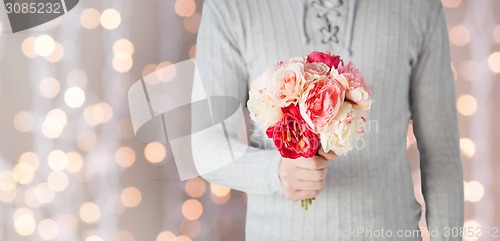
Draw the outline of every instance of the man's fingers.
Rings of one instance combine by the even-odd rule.
[[[327,173],[327,168],[325,168],[318,170],[312,170],[300,168],[296,168],[294,172],[294,177],[298,179],[298,180],[307,181],[320,181],[324,179]]]
[[[338,156],[332,151],[327,152],[329,153],[324,152],[324,151],[320,146],[318,153],[319,155],[328,160],[332,160],[336,158]]]
[[[296,190],[297,191],[320,191],[323,189],[324,185],[324,180],[318,181],[304,181],[300,180],[295,183],[294,187]]]
[[[316,170],[325,168],[328,164],[328,160],[327,160],[321,156],[315,156],[309,159],[301,158],[294,160],[296,161],[295,165],[298,167],[311,170]]]

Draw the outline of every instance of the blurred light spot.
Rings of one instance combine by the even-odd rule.
[[[129,208],[133,208],[138,206],[141,203],[142,199],[141,193],[140,190],[135,187],[126,187],[121,193],[121,201],[124,206]]]
[[[496,42],[496,43],[500,44],[500,25],[497,25],[494,30],[493,35],[494,35],[494,39]]]
[[[67,167],[68,163],[68,158],[66,154],[63,151],[59,150],[55,150],[51,152],[50,152],[47,159],[48,161],[48,166],[54,171],[61,171],[65,169]]]
[[[184,27],[188,32],[193,33],[197,33],[198,31],[201,20],[201,15],[197,13],[195,13],[189,17],[185,18],[183,22],[184,26]]]
[[[37,200],[39,202],[43,204],[47,204],[53,201],[55,194],[49,187],[47,183],[39,183],[35,188],[35,197]]]
[[[28,164],[24,163],[18,163],[14,168],[13,172],[15,180],[20,184],[27,184],[31,182],[33,180],[34,176],[34,172],[35,172],[32,166]]]
[[[87,76],[86,72],[81,69],[78,68],[70,70],[67,76],[67,81],[68,85],[73,86],[78,86],[82,88],[85,87],[85,86],[87,82]]]
[[[68,152],[67,154],[68,164],[66,168],[66,171],[70,173],[76,173],[80,171],[83,166],[83,158],[80,153],[76,152]]]
[[[47,61],[52,62],[50,63],[55,63],[61,61],[64,56],[64,49],[62,45],[56,42],[54,51],[50,55],[46,57]]]
[[[87,241],[103,241],[103,239],[96,235],[93,235],[88,237],[84,240]]]
[[[39,159],[37,155],[35,153],[31,152],[26,152],[20,155],[18,162],[21,163],[25,163],[31,166],[35,172],[38,169],[39,165]]]
[[[93,109],[92,110],[92,116],[95,121],[100,124],[109,122],[112,119],[113,115],[113,111],[112,107],[108,104],[104,102],[94,105]]]
[[[131,55],[124,53],[119,53],[114,56],[112,62],[113,67],[117,72],[122,73],[128,72],[132,67],[133,65],[133,60],[131,56]]]
[[[195,198],[201,197],[206,191],[206,183],[201,178],[197,177],[192,179],[191,179],[186,182],[185,187],[186,192],[190,197]]]
[[[121,138],[126,139],[130,139],[134,137],[134,134],[132,124],[130,118],[124,118],[119,121],[117,128]]]
[[[86,131],[82,132],[77,136],[77,146],[83,151],[89,152],[93,150],[96,146],[97,144],[97,139],[96,135],[92,132]]]
[[[184,219],[181,223],[180,226],[181,233],[187,236],[192,238],[198,236],[198,235],[200,232],[201,226],[199,221],[197,220],[192,220],[194,221]]]
[[[64,172],[59,171],[55,172],[51,172],[51,173],[48,177],[47,182],[49,186],[53,191],[58,192],[64,191],[68,186],[69,182],[69,180],[67,174]]]
[[[17,185],[17,183],[12,172],[8,171],[4,171],[0,172],[0,190],[5,191],[9,191],[15,189]]]
[[[35,187],[31,187],[27,189],[24,194],[24,200],[27,205],[32,208],[37,208],[41,206],[42,205],[41,201],[40,203],[36,197],[35,192],[36,188]]]
[[[223,196],[218,196],[213,193],[210,194],[210,197],[213,202],[220,205],[227,203],[230,199],[231,197],[231,193],[230,191],[227,195]]]
[[[50,139],[54,139],[60,136],[67,122],[67,117],[64,111],[63,111],[59,109],[54,109],[50,111],[49,111],[43,123],[42,124],[42,132],[46,137]]]
[[[469,221],[464,222],[463,226],[464,230],[475,230],[472,232],[464,232],[464,235],[463,240],[468,241],[475,241],[480,239],[482,233],[476,232],[482,229],[482,227],[477,221],[473,220],[469,220]]]
[[[6,191],[0,189],[0,202],[9,203],[13,202],[17,195],[17,189],[14,189]]]
[[[85,109],[84,114],[84,118],[85,122],[91,126],[95,126],[101,124],[109,122],[112,118],[113,114],[113,110],[111,106],[108,104],[104,102],[98,104],[89,106]]]
[[[215,196],[222,197],[227,195],[231,190],[230,188],[223,186],[211,183],[210,186],[211,191]]]
[[[193,44],[190,48],[188,54],[190,59],[191,58],[195,58],[196,56],[196,44]]]
[[[459,65],[459,73],[462,78],[469,81],[476,81],[478,77],[478,73],[480,73],[483,66],[482,66],[478,63],[476,61],[470,60],[466,60]]]
[[[21,46],[23,54],[27,57],[32,58],[36,57],[38,55],[34,48],[35,42],[36,37],[26,37],[22,43],[22,46]]]
[[[460,138],[460,148],[463,154],[469,158],[471,158],[475,153],[476,148],[474,142],[467,138]]]
[[[461,0],[441,0],[442,3],[444,7],[449,8],[456,8],[461,5]]]
[[[182,206],[182,212],[184,217],[189,220],[195,220],[199,218],[202,215],[203,211],[203,207],[201,203],[198,200],[194,199],[190,199],[186,201],[185,201]]]
[[[115,241],[135,241],[135,237],[134,237],[133,233],[127,230],[122,229],[117,232],[116,235]]]
[[[38,226],[38,234],[45,240],[52,240],[56,238],[59,234],[59,230],[58,225],[56,222],[51,219],[45,219],[41,221]]]
[[[130,40],[126,39],[120,39],[116,41],[115,42],[113,45],[113,53],[116,55],[122,53],[130,55],[130,56],[134,54],[134,46]]]
[[[82,11],[82,12],[80,16],[80,21],[83,27],[87,29],[94,29],[98,27],[100,23],[100,12],[93,8],[89,8]]]
[[[21,112],[16,113],[13,119],[13,124],[17,131],[18,130],[20,132],[28,132],[32,130],[34,124],[34,120],[32,114],[29,112],[25,111],[21,111]]]
[[[488,59],[488,65],[492,72],[493,71],[495,73],[500,73],[500,52],[495,52],[491,54]]]
[[[19,235],[23,236],[27,236],[32,235],[36,228],[36,225],[34,217],[32,211],[26,208],[20,208],[15,211],[15,212],[13,216],[14,220],[14,226],[15,230]]]
[[[145,148],[144,153],[146,160],[147,160],[152,163],[159,163],[163,161],[163,160],[166,156],[166,150],[163,144],[162,144],[158,142],[150,142]]]
[[[156,241],[174,241],[176,237],[172,232],[168,231],[164,231],[160,233],[159,233],[156,239]]]
[[[464,115],[465,116],[470,116],[474,114],[476,112],[477,108],[477,102],[475,98],[473,96],[469,95],[463,95],[459,97],[457,101],[457,108],[460,114]]]
[[[191,241],[191,240],[188,236],[182,235],[181,236],[177,236],[175,240],[173,241]]]
[[[149,64],[145,66],[142,71],[142,76],[144,77],[152,73],[156,70],[157,65],[155,64]]]
[[[115,9],[111,9],[106,9],[101,15],[100,20],[101,24],[105,29],[110,30],[115,29],[120,25],[121,21],[121,16],[119,12]]]
[[[58,217],[58,223],[60,224],[59,228],[60,226],[61,233],[66,234],[71,234],[75,233],[78,229],[78,221],[73,214],[63,214]]]
[[[40,94],[46,98],[53,98],[57,96],[59,94],[60,90],[60,84],[58,80],[54,78],[50,77],[43,79],[40,84]]]
[[[81,206],[79,211],[80,217],[85,223],[90,223],[88,224],[94,223],[98,221],[100,217],[100,211],[99,207],[95,204],[91,202],[87,202]]]
[[[468,28],[462,25],[458,25],[452,28],[451,28],[449,32],[450,40],[451,43],[456,46],[464,46],[469,43],[470,39],[470,34]]]
[[[160,63],[159,63],[156,69],[155,75],[156,73],[156,78],[160,81],[165,82],[169,82],[173,80],[177,74],[175,65],[171,65],[173,64],[167,61],[165,61]]]
[[[176,0],[175,5],[175,11],[179,16],[184,17],[189,17],[191,16],[195,13],[196,9],[196,4],[194,0]]]
[[[34,48],[36,53],[41,56],[46,57],[52,54],[52,53],[55,49],[55,45],[56,45],[54,40],[51,36],[47,35],[42,35],[38,37],[37,37],[34,42]]]
[[[481,200],[483,198],[484,194],[484,188],[482,184],[480,182],[476,181],[470,181],[472,182],[467,182],[464,187],[464,196],[466,200],[466,201],[473,202],[477,202]]]
[[[115,159],[118,165],[125,168],[133,165],[136,159],[136,155],[135,152],[132,148],[128,147],[121,147],[116,151],[115,155]]]
[[[81,88],[77,87],[69,87],[71,88],[67,89],[64,95],[65,104],[72,108],[77,108],[83,105],[85,101],[86,97],[85,98],[85,93]]]

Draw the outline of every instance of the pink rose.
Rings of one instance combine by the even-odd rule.
[[[339,64],[343,63],[342,59],[337,55],[333,55],[329,52],[320,52],[314,51],[307,56],[307,60],[311,63],[320,62],[325,64],[330,68],[334,67],[336,70],[339,66]]]
[[[346,65],[341,65],[338,69],[339,74],[341,74],[345,76],[348,81],[349,87],[349,89],[361,88],[367,91],[370,96],[371,94],[371,87],[367,85],[366,84],[363,76],[360,71],[356,68],[352,62],[350,62]]]
[[[328,78],[323,78],[309,84],[309,85],[303,94],[299,103],[301,114],[304,119],[311,129],[312,130],[317,133],[327,128],[330,121],[335,117],[344,101],[345,95],[345,91],[339,80]]]
[[[329,74],[330,68],[325,64],[321,62],[316,62],[314,63],[305,63],[304,68],[304,70],[306,77],[307,80],[312,80],[321,78],[321,77]]]
[[[312,132],[302,118],[300,112],[299,107],[295,105],[290,105],[281,109],[285,116],[275,125],[267,129],[266,133],[269,138],[273,139],[275,145],[279,151],[282,157],[293,159],[295,159],[301,156],[307,158],[313,157],[317,152],[320,140],[318,135]]]
[[[284,107],[292,104],[296,104],[301,93],[305,82],[304,73],[304,65],[301,63],[289,63],[279,67],[273,74],[271,82],[273,84],[267,91],[273,96],[273,100],[276,105],[280,107]]]
[[[372,90],[370,86],[366,85],[364,78],[360,71],[356,68],[352,62],[349,62],[347,65],[339,67],[338,72],[346,78],[348,83],[348,88],[346,91],[346,98],[360,107],[366,110],[370,109],[372,102],[370,98]]]
[[[290,63],[303,63],[305,62],[305,58],[301,57],[294,57],[290,59],[289,62]]]

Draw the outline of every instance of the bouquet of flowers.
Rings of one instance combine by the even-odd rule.
[[[371,106],[371,87],[366,84],[362,75],[352,62],[345,64],[341,58],[328,52],[312,52],[306,57],[293,58],[286,62],[282,61],[277,63],[252,83],[247,104],[252,120],[266,130],[267,136],[273,140],[282,157],[293,159],[301,157],[310,158],[317,154],[319,148],[323,148],[325,152],[333,151],[338,156],[344,155],[353,149],[353,143],[364,131],[367,111]],[[307,211],[307,206],[312,204],[312,199],[302,200],[302,205]]]

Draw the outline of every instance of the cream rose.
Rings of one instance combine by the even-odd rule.
[[[247,105],[250,115],[251,119],[258,124],[265,130],[269,127],[275,125],[283,116],[281,108],[275,105],[271,99],[272,98],[263,91],[254,91],[250,92],[250,96]]]
[[[317,62],[313,63],[305,63],[304,68],[305,75],[307,80],[316,80],[323,77],[327,75],[330,70],[330,68],[325,64],[320,62]]]
[[[359,87],[350,90],[346,92],[346,98],[351,101],[353,102],[361,108],[365,110],[366,110],[370,109],[371,105],[372,102],[370,98],[370,94],[363,88]]]
[[[299,98],[303,88],[305,82],[304,73],[304,65],[299,62],[292,62],[279,67],[273,74],[270,81],[273,83],[267,90],[268,93],[272,93],[271,97],[273,101],[276,105],[280,107],[284,107],[292,104],[296,104]]]
[[[366,121],[364,109],[354,108],[352,104],[348,102],[344,102],[337,115],[330,124],[328,129],[320,133],[321,146],[325,152],[334,151],[339,157],[346,154],[353,149],[354,142],[364,131],[364,126]]]

